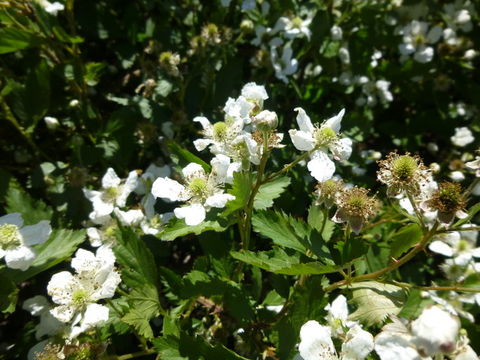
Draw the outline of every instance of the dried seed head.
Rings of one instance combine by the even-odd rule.
[[[335,203],[338,193],[342,190],[344,185],[342,180],[329,179],[323,182],[317,184],[315,193],[317,197],[315,203],[317,205],[324,205],[327,209],[332,207]]]
[[[458,183],[444,182],[439,184],[439,188],[432,194],[432,198],[428,202],[428,206],[434,210],[438,210],[438,214],[439,220],[445,223],[450,223],[454,218],[457,212],[464,210],[466,205],[466,198],[462,188]]]
[[[387,194],[393,197],[405,192],[413,196],[419,195],[421,188],[420,184],[426,182],[428,179],[430,170],[425,167],[420,157],[411,155],[408,152],[404,155],[398,155],[395,151],[387,155],[386,159],[378,162],[380,168],[377,174],[377,179],[388,186]]]

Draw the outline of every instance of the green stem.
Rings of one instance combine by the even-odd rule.
[[[421,286],[395,281],[389,281],[388,283],[399,286],[405,288],[410,288],[422,290],[444,291],[469,292],[467,293],[480,293],[480,288],[467,288],[459,286]]]
[[[425,224],[424,224],[422,216],[416,205],[414,200],[411,194],[407,192],[407,196],[410,202],[411,203],[415,213],[423,229],[425,229]]]
[[[343,286],[348,285],[352,283],[367,280],[374,280],[385,274],[390,272],[400,267],[409,261],[416,256],[416,254],[424,250],[425,247],[429,240],[436,234],[436,230],[438,226],[438,223],[435,223],[432,229],[424,235],[424,238],[404,256],[396,261],[393,262],[389,265],[382,269],[372,273],[365,274],[339,281],[328,286],[324,290],[327,292],[329,292]]]
[[[118,355],[112,355],[107,357],[106,359],[111,360],[125,360],[143,356],[153,354],[154,354],[157,352],[153,349],[147,349],[145,350],[136,352],[122,355],[116,356]]]
[[[292,162],[286,165],[280,170],[272,174],[268,177],[266,178],[264,182],[269,182],[273,180],[284,173],[289,171],[290,169],[301,161],[309,157],[313,152],[317,150],[316,148],[304,153]]]

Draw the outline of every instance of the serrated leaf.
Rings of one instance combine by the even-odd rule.
[[[84,230],[77,230],[57,229],[52,231],[52,233],[46,242],[33,247],[33,248],[37,255],[31,266],[25,271],[10,269],[4,269],[3,272],[11,279],[17,283],[24,281],[48,269],[65,260],[71,256],[77,248],[85,239],[86,234]]]
[[[335,272],[339,269],[333,266],[323,264],[319,262],[300,263],[300,259],[298,255],[291,256],[287,254],[281,248],[275,248],[274,250],[261,252],[243,251],[233,251],[229,254],[236,259],[273,273],[288,275],[302,275],[311,274],[309,275],[322,274]]]
[[[350,286],[352,290],[352,302],[357,305],[357,310],[348,317],[352,320],[357,320],[369,326],[383,323],[389,315],[396,315],[400,312],[406,297],[403,289],[397,286],[371,281],[352,283]]]
[[[409,224],[398,231],[392,236],[391,251],[390,253],[393,258],[397,258],[407,251],[416,244],[422,240],[423,232],[418,224]]]
[[[422,295],[422,291],[418,289],[411,289],[406,300],[404,305],[398,315],[399,317],[407,319],[412,320],[418,317],[424,308],[429,304],[435,303],[430,298],[426,298]]]
[[[187,166],[190,163],[196,163],[202,166],[202,167],[208,174],[211,170],[211,166],[207,163],[189,151],[181,147],[177,144],[172,141],[168,143],[168,147],[172,153],[174,153],[178,158],[178,164],[183,167]]]
[[[239,209],[243,208],[247,205],[252,188],[253,180],[251,173],[247,172],[234,172],[233,176],[234,180],[233,183],[232,188],[227,191],[230,194],[235,196],[235,199],[227,202],[226,206],[226,210],[222,214],[222,216],[226,216]]]
[[[261,211],[254,214],[252,221],[253,229],[260,234],[269,238],[277,245],[278,245],[294,249],[303,253],[306,252],[306,241],[303,239],[306,234],[306,230],[302,228],[301,222],[282,212],[272,211]]]
[[[141,309],[132,308],[126,315],[121,318],[122,321],[134,327],[134,328],[138,334],[148,339],[153,339],[153,332],[149,323],[149,321],[142,312]]]
[[[268,183],[261,185],[255,197],[254,202],[254,208],[258,210],[265,210],[273,205],[273,200],[277,198],[285,191],[286,187],[290,184],[291,180],[288,176],[284,176],[276,179]]]
[[[130,228],[123,228],[123,227],[118,230],[116,238],[117,240],[117,245],[113,248],[122,273],[122,281],[127,285],[133,288],[141,288],[142,286],[149,285],[156,287],[157,283],[157,276],[156,265],[153,256],[143,240]]]
[[[5,209],[7,213],[13,213],[18,212],[22,214],[25,225],[32,225],[37,223],[42,220],[51,220],[54,211],[41,200],[35,200],[19,186],[16,180],[11,180],[5,197],[6,205]]]
[[[163,229],[161,233],[156,236],[165,241],[170,241],[174,240],[179,237],[184,236],[191,234],[199,235],[204,232],[209,231],[221,232],[225,230],[231,224],[225,223],[222,225],[217,221],[212,221],[208,220],[204,221],[198,225],[192,226],[186,225],[184,219],[172,218],[169,222]]]

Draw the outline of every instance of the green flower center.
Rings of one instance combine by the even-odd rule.
[[[117,198],[119,193],[119,189],[115,187],[111,187],[105,189],[102,195],[102,199],[106,202],[109,203],[111,203],[115,202],[116,198]]]
[[[314,134],[315,139],[317,144],[317,146],[323,147],[327,146],[331,144],[335,141],[337,140],[337,133],[332,129],[328,127],[322,127],[324,128],[317,129]]]
[[[227,124],[224,122],[218,122],[213,125],[213,139],[221,141],[226,140],[227,136]]]
[[[464,251],[468,250],[470,243],[469,245],[468,241],[464,240],[460,240],[457,246],[458,251]]]
[[[452,183],[444,183],[441,187],[439,194],[439,200],[442,204],[445,209],[451,209],[452,211],[458,208],[463,202],[463,197],[460,186],[456,184]]]
[[[414,39],[414,43],[418,46],[424,44],[426,39],[425,38],[423,35],[419,34],[417,35],[416,35]]]
[[[416,159],[408,155],[402,155],[395,159],[392,164],[392,171],[395,177],[397,177],[399,180],[406,181],[412,180],[418,168],[418,165]]]
[[[0,248],[3,250],[7,250],[15,248],[22,244],[18,231],[18,226],[11,224],[4,224],[0,226]]]
[[[82,306],[86,304],[88,299],[88,293],[83,289],[79,289],[75,291],[74,291],[72,295],[72,303],[76,306]]]
[[[195,178],[193,179],[192,179],[188,186],[189,191],[195,196],[199,197],[203,197],[207,190],[208,185],[206,179],[202,178]]]
[[[303,22],[301,18],[300,17],[296,17],[292,20],[292,24],[294,28],[301,28]]]

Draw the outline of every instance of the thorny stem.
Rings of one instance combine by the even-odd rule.
[[[424,235],[423,239],[404,256],[382,269],[375,272],[370,273],[357,276],[340,281],[334,283],[324,289],[327,292],[329,292],[343,286],[348,285],[355,282],[359,282],[365,280],[373,280],[378,278],[385,274],[390,272],[398,268],[409,261],[424,249],[429,240],[436,234],[436,230],[438,226],[438,223],[435,223],[432,229],[425,234]]]

